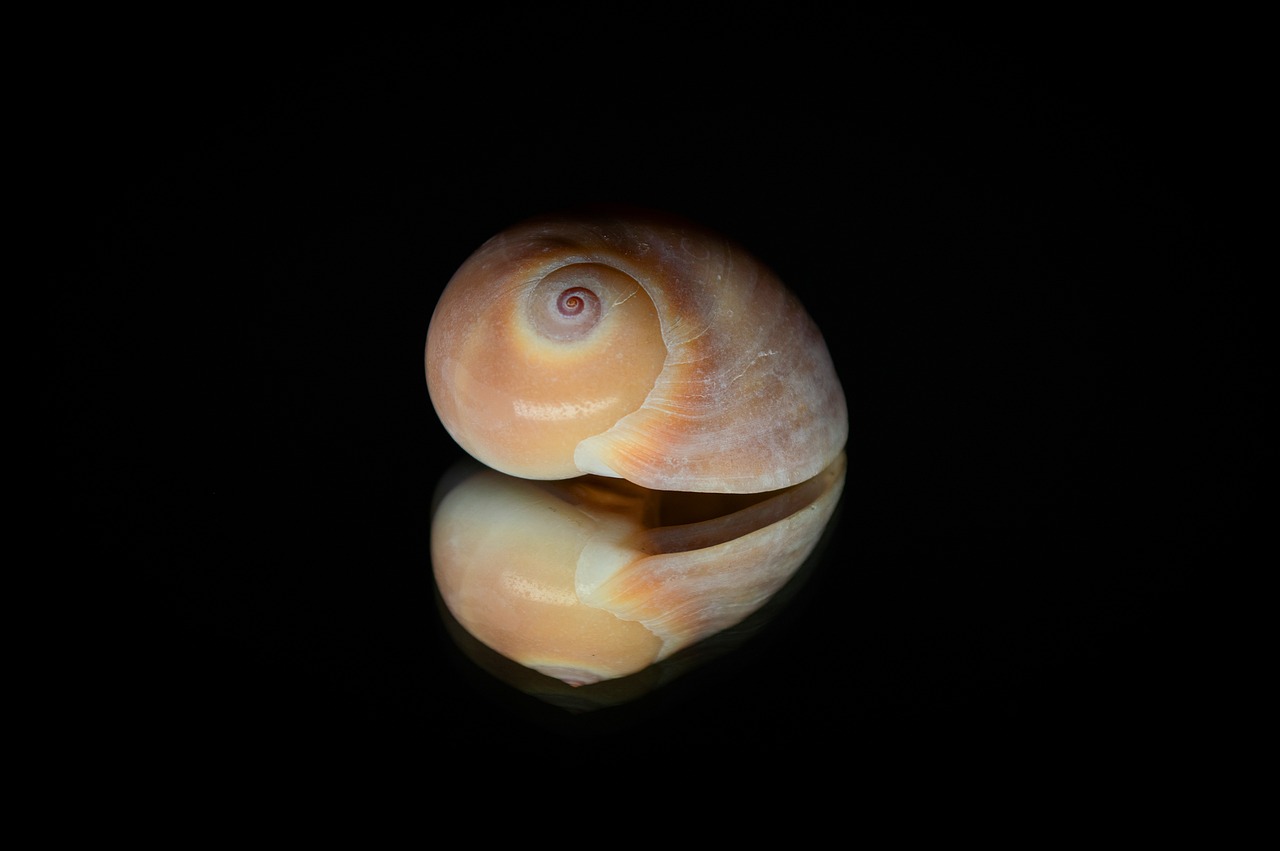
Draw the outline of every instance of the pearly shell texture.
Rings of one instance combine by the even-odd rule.
[[[615,479],[588,475],[564,481],[518,479],[477,464],[439,495],[432,520],[431,547],[434,576],[444,604],[467,632],[499,653],[527,667],[577,687],[635,673],[740,622],[762,607],[797,571],[816,546],[838,503],[845,482],[846,460],[842,451],[823,471],[799,485],[760,495],[691,494],[655,491]]]
[[[659,213],[626,210],[549,215],[522,222],[492,237],[461,264],[441,295],[430,322],[425,353],[426,378],[432,402],[446,430],[469,454],[493,469],[521,478],[555,480],[590,474],[622,478],[647,488],[714,493],[757,493],[791,486],[821,473],[843,449],[848,435],[846,399],[820,331],[799,301],[769,268],[731,240],[686,221]]]

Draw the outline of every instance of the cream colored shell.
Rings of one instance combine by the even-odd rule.
[[[520,223],[488,240],[460,266],[442,294],[429,325],[425,357],[428,392],[445,429],[470,455],[496,470],[523,478],[553,480],[591,474],[621,478],[652,489],[750,494],[791,486],[820,474],[844,448],[848,433],[846,401],[821,332],[799,301],[771,270],[730,240],[684,221],[654,213],[616,212],[546,216]]]

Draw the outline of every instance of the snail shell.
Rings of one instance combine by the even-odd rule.
[[[846,400],[821,333],[800,302],[769,268],[729,239],[676,217],[644,211],[615,210],[549,215],[522,222],[492,237],[463,262],[443,291],[430,322],[424,355],[430,399],[447,431],[469,454],[493,469],[525,479],[554,480],[589,474],[622,478],[650,489],[752,494],[787,487],[820,474],[844,448],[848,431]]]
[[[472,461],[454,480],[440,484],[432,517],[431,552],[435,580],[444,604],[466,632],[507,658],[575,687],[633,674],[746,619],[771,599],[813,552],[838,503],[845,482],[846,458],[842,451],[822,472],[798,485],[764,494],[693,494],[651,490],[615,479],[588,475],[565,481],[538,481],[507,476]]]

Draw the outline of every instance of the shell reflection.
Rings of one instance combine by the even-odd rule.
[[[806,481],[780,490],[756,494],[707,494],[651,490],[621,479],[591,475],[565,480],[534,480],[511,477],[468,459],[454,468],[437,489],[431,534],[433,570],[442,602],[461,627],[481,643],[518,664],[576,687],[635,674],[742,622],[768,602],[786,584],[815,549],[844,489],[846,461],[842,452],[822,472]]]

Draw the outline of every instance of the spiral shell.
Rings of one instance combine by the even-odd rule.
[[[712,493],[756,493],[788,487],[819,475],[842,451],[848,436],[846,400],[821,332],[799,301],[769,268],[731,240],[676,217],[633,209],[543,215],[493,236],[464,261],[442,293],[429,326],[424,362],[431,400],[446,430],[469,454],[491,468],[520,478],[552,480],[591,474],[624,479],[647,488]]]

